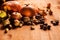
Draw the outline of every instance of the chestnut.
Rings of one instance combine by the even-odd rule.
[[[19,26],[20,26],[20,29],[23,25],[21,22]]]
[[[6,28],[4,33],[7,33],[9,30],[10,29]]]

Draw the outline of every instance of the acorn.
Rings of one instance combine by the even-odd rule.
[[[9,29],[12,29],[12,25],[10,23],[9,25]]]
[[[6,28],[4,33],[7,33],[9,30],[10,29]]]
[[[19,26],[20,25],[20,21],[18,20],[14,20],[14,24],[15,26]]]
[[[30,27],[31,30],[36,30],[32,27]]]
[[[20,21],[20,25],[19,23],[20,29],[24,24],[24,22],[22,21]]]
[[[7,19],[3,21],[3,25],[5,26],[9,24],[10,24],[10,23],[9,19]]]
[[[23,25],[21,22],[19,26],[20,26],[20,29]]]
[[[24,17],[23,21],[26,22],[30,21],[30,18],[28,17]]]
[[[18,20],[22,18],[22,15],[21,14],[17,12],[13,12],[11,16],[13,19],[17,19]]]

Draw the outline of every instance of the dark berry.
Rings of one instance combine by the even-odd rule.
[[[55,21],[56,23],[57,26],[59,23],[59,21],[58,20]]]
[[[34,23],[37,25],[38,24],[40,24],[40,21],[36,20]]]
[[[49,14],[49,15],[53,15],[53,13],[50,9]]]
[[[46,26],[49,24],[45,23],[43,24]]]
[[[4,33],[7,33],[9,29],[10,28],[6,28]]]
[[[40,19],[41,17],[41,15],[36,15],[35,17],[36,19]]]
[[[51,27],[51,26],[49,24],[47,27],[49,31]]]
[[[53,24],[53,21],[50,22]]]
[[[42,20],[40,20],[40,24],[44,24],[44,21]]]
[[[7,33],[6,29],[4,33]]]
[[[31,29],[31,30],[35,30],[32,26]]]
[[[57,23],[53,23],[54,26],[57,26],[59,24]]]
[[[55,26],[57,26],[59,23],[59,21],[57,20],[53,21],[50,22]]]
[[[43,29],[43,24],[41,24],[40,27],[40,29]]]
[[[43,27],[43,30],[47,30],[47,26],[45,24]]]

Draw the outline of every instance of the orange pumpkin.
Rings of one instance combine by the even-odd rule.
[[[28,17],[34,16],[35,14],[35,10],[33,8],[29,7],[23,7],[20,12],[23,16]]]

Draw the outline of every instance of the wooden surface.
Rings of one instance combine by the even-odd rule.
[[[53,26],[50,22],[51,20],[55,20],[56,19],[60,20],[60,3],[58,3],[60,0],[26,0],[28,1],[24,0],[23,1],[21,0],[22,1],[18,0],[21,2],[19,3],[25,4],[26,3],[30,3],[34,4],[35,7],[38,7],[42,9],[46,9],[45,8],[47,4],[47,3],[51,3],[52,5],[51,9],[53,12],[53,16],[51,16],[47,15],[46,18],[47,18],[46,22],[50,25],[51,25],[51,30],[49,30],[45,31],[40,29],[39,25],[32,26],[35,28],[35,30],[30,30],[30,26],[23,26],[22,28],[18,28],[13,30],[8,31],[8,33],[6,34],[4,34],[4,30],[0,30],[0,40],[60,40],[60,24],[57,26]]]

